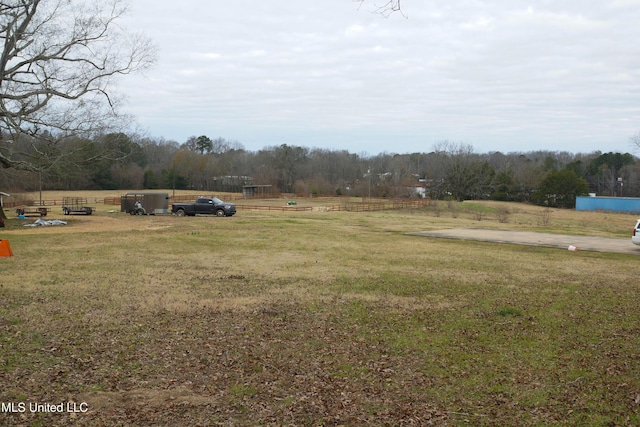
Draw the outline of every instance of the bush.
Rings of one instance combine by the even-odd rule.
[[[564,170],[562,171],[552,171],[544,178],[539,188],[532,196],[532,202],[542,206],[566,208],[574,208],[576,203],[576,196],[588,195],[588,183],[584,179],[580,177],[572,170]]]

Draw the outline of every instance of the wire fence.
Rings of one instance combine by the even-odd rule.
[[[254,204],[241,203],[236,205],[237,210],[270,211],[290,211],[294,212],[307,211],[324,211],[329,212],[340,211],[357,212],[391,210],[423,207],[429,204],[429,199],[369,199],[363,198],[362,202],[349,201],[333,196],[316,196],[311,198],[288,193],[261,198],[253,196],[249,197],[240,194],[236,196],[228,194],[224,196],[224,201],[253,200],[275,200],[290,199],[302,202],[307,199],[312,199],[315,206],[299,206],[295,203],[288,203],[284,206],[280,205]],[[46,207],[65,206],[65,200],[44,199],[40,200],[10,200],[4,199],[3,208],[40,207]],[[121,206],[121,197],[110,197],[96,198],[83,198],[83,203],[91,205],[99,204]],[[212,195],[177,195],[169,197],[169,204],[194,202],[199,197],[215,197]],[[327,205],[319,205],[325,200]]]

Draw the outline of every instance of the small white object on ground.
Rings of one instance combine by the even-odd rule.
[[[30,224],[24,224],[24,226],[33,226],[31,227],[38,226],[43,226],[62,225],[66,225],[67,223],[66,221],[56,220],[52,220],[46,221],[41,219],[37,219],[34,223]]]

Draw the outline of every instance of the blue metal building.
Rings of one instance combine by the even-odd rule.
[[[640,213],[640,198],[622,197],[594,197],[578,196],[576,199],[576,210],[581,211],[607,211],[625,213]]]

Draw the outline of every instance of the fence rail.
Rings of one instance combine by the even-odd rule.
[[[340,198],[332,197],[313,197],[315,204],[324,199],[328,205],[315,207],[291,205],[283,206],[237,204],[237,210],[294,211],[346,211],[355,212],[376,211],[413,208],[418,208],[429,204],[429,199],[378,200],[374,201],[365,199],[361,202],[345,201],[341,202]],[[39,207],[64,206],[64,200],[35,200],[31,201],[19,200],[8,200],[4,199],[4,208],[15,208],[29,206]],[[264,198],[248,197],[240,195],[224,195],[224,201],[248,200],[291,199],[300,201],[307,199],[302,197],[299,198],[292,194],[286,194],[287,197],[270,195]],[[121,205],[121,197],[107,197],[103,198],[83,198],[83,203],[90,204]],[[169,203],[180,202],[192,202],[199,197],[215,197],[213,196],[187,195],[169,196]]]
[[[237,210],[244,210],[267,211],[311,211],[315,208],[312,207],[292,206],[279,206],[257,205],[236,205]]]
[[[425,200],[411,200],[407,201],[394,201],[372,202],[367,202],[357,203],[351,202],[346,204],[346,210],[354,212],[371,211],[390,210],[412,208],[418,208],[426,205],[429,202]]]
[[[261,210],[272,211],[322,211],[326,212],[341,211],[357,212],[389,210],[413,208],[418,208],[426,205],[429,201],[419,200],[413,201],[396,201],[374,202],[365,202],[361,203],[355,202],[350,202],[342,204],[312,207],[308,206],[295,206],[297,205],[283,206],[253,205],[237,205],[237,210],[253,210],[257,211]]]

